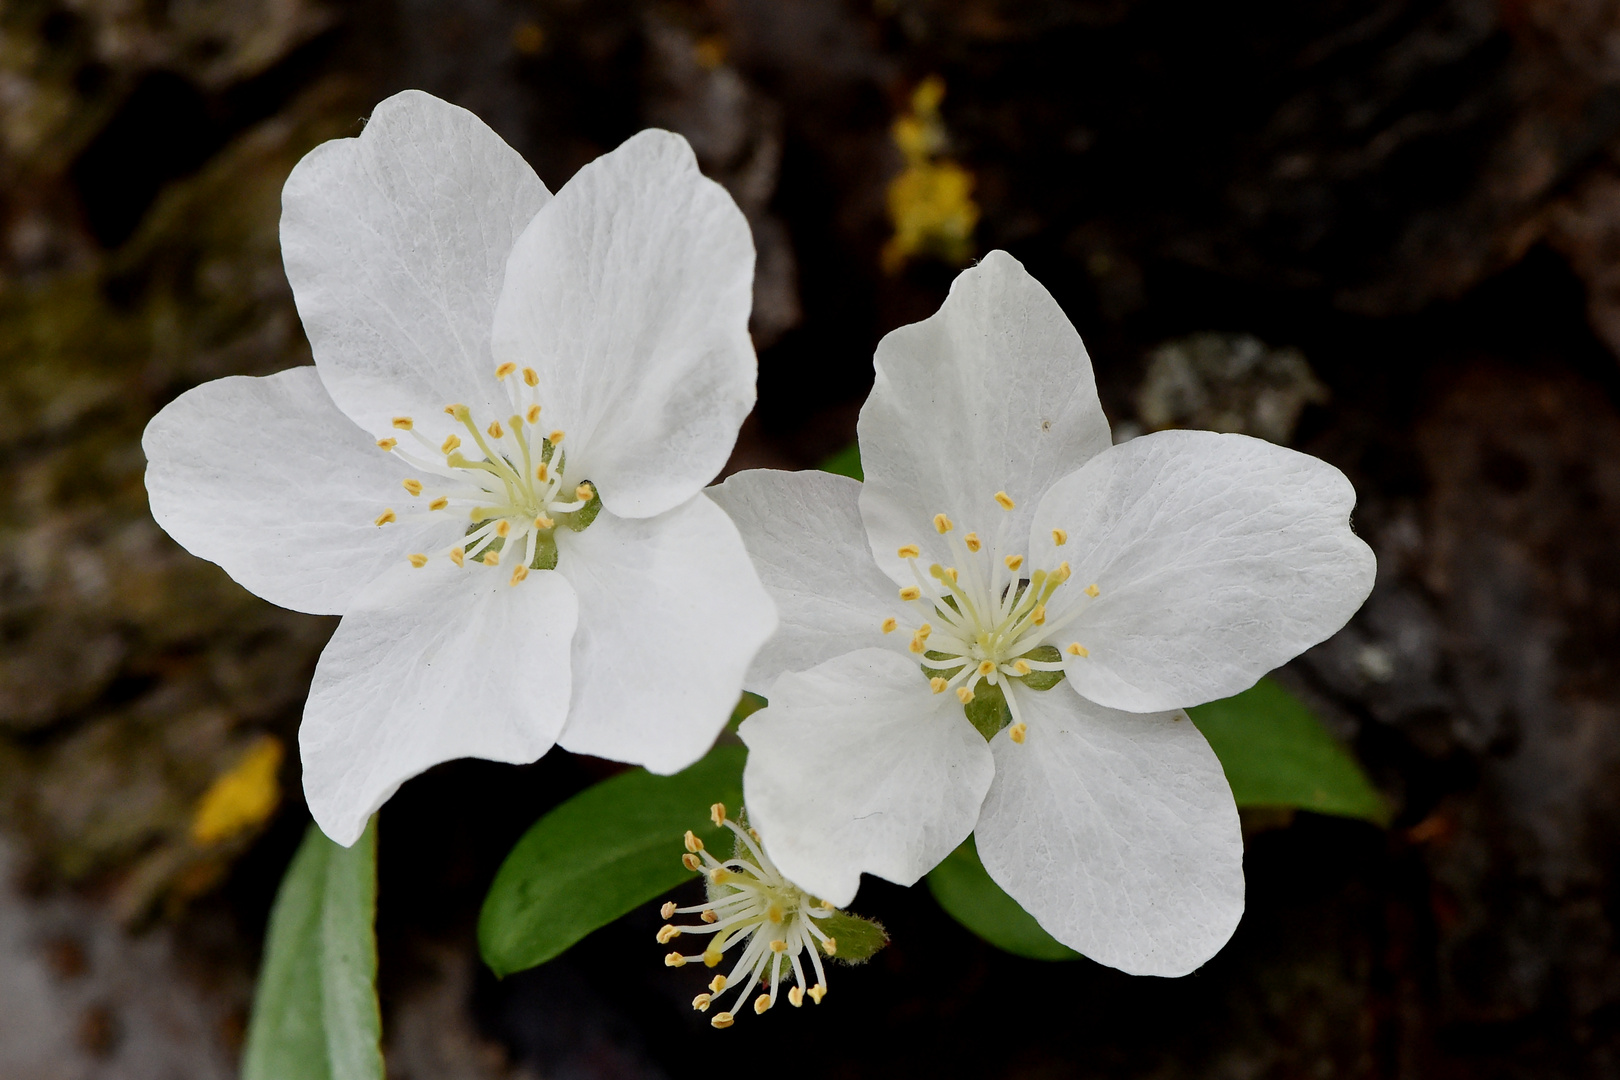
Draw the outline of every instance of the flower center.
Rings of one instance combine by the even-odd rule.
[[[916,655],[934,694],[953,690],[971,719],[987,739],[1010,722],[1013,741],[1022,743],[1025,730],[1012,687],[1045,691],[1063,678],[1063,652],[1082,657],[1090,653],[1076,641],[1061,648],[1052,641],[1085,610],[1100,591],[1094,583],[1082,590],[1064,589],[1073,574],[1066,560],[1053,569],[1026,567],[1025,556],[1009,549],[1005,517],[988,544],[972,531],[960,536],[951,517],[941,512],[932,519],[935,530],[946,539],[958,565],[931,564],[925,574],[919,567],[920,547],[907,543],[896,553],[910,565],[915,584],[900,589],[899,598],[908,605],[907,622],[915,618],[909,650]],[[1009,513],[1016,505],[1004,490],[994,498]],[[891,617],[881,624],[885,634],[900,628],[903,620]],[[1054,545],[1061,547],[1068,542],[1064,530],[1053,530]]]
[[[698,914],[698,925],[665,925],[657,934],[658,943],[665,944],[684,934],[715,934],[701,954],[688,956],[676,951],[665,956],[665,965],[676,968],[700,959],[708,968],[719,966],[727,949],[742,943],[742,954],[728,975],[716,975],[692,1005],[704,1013],[728,987],[739,991],[730,1008],[718,1012],[710,1021],[716,1029],[731,1026],[744,1001],[757,985],[767,988],[752,1001],[755,1013],[764,1013],[776,1003],[779,987],[790,970],[796,984],[787,991],[788,1002],[799,1008],[806,996],[819,1005],[828,987],[820,954],[835,955],[838,943],[815,924],[835,913],[832,904],[814,899],[787,880],[765,854],[755,831],[727,818],[723,803],[711,807],[711,820],[730,829],[738,841],[732,859],[718,861],[692,832],[686,832],[684,866],[705,873],[709,896],[705,904],[683,907],[667,902],[660,912],[666,920],[677,914]],[[799,954],[807,952],[816,982],[809,985]]]
[[[416,430],[412,417],[395,417],[392,426],[413,438],[422,451],[408,452],[396,437],[379,440],[377,445],[420,470],[424,478],[407,478],[402,484],[413,499],[426,500],[407,512],[408,518],[439,513],[465,514],[470,521],[462,540],[440,553],[462,567],[469,559],[484,566],[511,566],[510,585],[518,585],[532,569],[553,569],[557,562],[556,529],[582,531],[600,512],[600,499],[591,483],[568,480],[563,430],[541,431],[537,372],[524,367],[521,380],[507,381],[518,369],[510,362],[496,368],[496,377],[506,389],[513,410],[505,424],[495,418],[481,429],[466,405],[450,404],[443,410],[465,428],[480,457],[469,457],[461,435],[451,434],[438,447]],[[393,508],[388,508],[374,521],[379,527],[402,519]],[[413,566],[424,567],[431,558],[422,552],[407,556]]]

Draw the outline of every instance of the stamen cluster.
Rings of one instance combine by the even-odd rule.
[[[728,987],[739,991],[731,1006],[713,1015],[711,1025],[722,1029],[733,1025],[737,1011],[757,985],[765,989],[752,1001],[755,1014],[762,1014],[775,1004],[789,966],[796,984],[787,991],[788,1002],[799,1008],[807,996],[818,1005],[828,990],[821,954],[835,956],[838,943],[815,924],[836,912],[832,904],[817,900],[787,880],[763,851],[757,832],[728,818],[723,803],[711,806],[711,820],[733,832],[737,846],[731,859],[717,860],[691,831],[686,832],[683,865],[704,874],[709,895],[705,904],[683,907],[667,902],[660,911],[666,921],[677,914],[697,914],[699,924],[665,924],[656,937],[664,945],[685,934],[714,934],[706,948],[696,956],[674,951],[665,956],[666,966],[677,967],[700,960],[711,969],[720,964],[727,949],[742,942],[742,954],[728,975],[716,975],[692,1003],[694,1008],[704,1013]],[[799,954],[807,953],[816,981],[809,984]]]
[[[965,707],[973,702],[980,684],[1010,688],[1012,680],[1025,680],[1039,672],[1047,678],[1025,683],[1031,689],[1044,689],[1060,678],[1064,667],[1060,652],[1048,643],[1085,610],[1087,603],[1078,596],[1059,597],[1058,612],[1048,612],[1056,595],[1073,574],[1066,560],[1053,569],[1031,569],[1025,577],[1025,556],[1006,551],[1006,517],[988,547],[974,531],[958,536],[955,523],[943,512],[933,516],[933,528],[946,539],[961,568],[933,563],[925,575],[919,568],[920,546],[906,543],[896,553],[909,564],[916,583],[899,590],[899,599],[920,617],[908,649],[917,656],[935,694],[952,690]],[[1013,722],[1008,734],[1016,742],[1022,742],[1027,729],[1020,718],[1015,694],[1004,694]],[[1014,510],[1016,503],[1004,490],[993,496],[1004,512]],[[1088,655],[1086,647],[1071,641],[1064,651],[1079,658]],[[886,634],[898,629],[901,620],[890,617],[881,626]],[[1053,530],[1053,544],[1060,547],[1068,542],[1065,531]],[[1100,592],[1094,583],[1082,591],[1087,600],[1095,598]]]
[[[426,513],[467,512],[471,522],[462,541],[440,553],[462,567],[468,559],[494,568],[504,562],[513,567],[510,584],[515,586],[527,577],[531,569],[554,569],[557,557],[555,530],[560,524],[579,531],[592,521],[601,504],[590,482],[571,485],[566,479],[567,455],[561,448],[565,432],[558,430],[542,433],[537,371],[523,367],[520,380],[507,381],[518,370],[516,364],[504,363],[494,373],[506,389],[513,411],[505,424],[496,418],[481,430],[465,404],[446,405],[444,411],[464,426],[482,456],[476,460],[465,456],[462,437],[452,434],[436,447],[416,429],[413,417],[394,417],[393,427],[412,436],[425,453],[409,454],[394,437],[379,440],[377,445],[421,470],[430,480],[406,479],[402,484],[413,498],[427,498]],[[391,507],[374,520],[379,527],[401,519]],[[414,567],[426,566],[430,556],[418,552],[407,557]]]

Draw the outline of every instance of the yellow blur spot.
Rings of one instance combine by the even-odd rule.
[[[278,774],[285,753],[279,738],[265,734],[253,743],[237,764],[217,778],[200,799],[190,825],[190,837],[193,843],[202,846],[217,844],[243,834],[266,821],[276,809],[280,798]]]
[[[973,256],[972,234],[981,213],[971,196],[975,177],[960,165],[941,155],[948,139],[938,109],[946,91],[942,78],[930,75],[913,90],[910,112],[894,120],[891,131],[895,143],[906,160],[906,168],[888,184],[887,207],[894,233],[882,251],[882,265],[887,272],[896,273],[914,256],[929,255],[960,266]]]
[[[546,38],[543,28],[535,22],[525,20],[514,27],[511,40],[514,51],[523,56],[534,56],[540,53],[544,47]],[[512,368],[516,365],[502,364],[502,368]],[[505,377],[500,375],[498,369],[498,377]]]
[[[695,62],[704,69],[714,71],[724,64],[727,52],[726,41],[717,35],[711,35],[701,39],[694,44],[692,52]]]

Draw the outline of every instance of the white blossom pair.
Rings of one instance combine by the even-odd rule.
[[[703,755],[727,720],[750,660],[774,627],[774,614],[730,519],[701,491],[725,462],[754,399],[756,363],[747,330],[755,253],[744,217],[722,188],[702,177],[683,138],[647,130],[583,169],[553,197],[521,157],[469,112],[415,91],[383,101],[359,138],[328,141],[301,160],[284,187],[281,235],[285,266],[316,363],[263,378],[226,377],[182,394],[149,424],[144,439],[152,514],[175,539],[262,597],[294,610],[343,616],[316,669],[299,736],[309,807],[326,834],[347,845],[402,781],[448,758],[533,761],[552,745],[674,772]]]
[[[972,833],[988,873],[1057,939],[1098,961],[1135,974],[1180,975],[1197,968],[1228,940],[1243,911],[1242,836],[1223,768],[1182,709],[1234,693],[1343,626],[1372,588],[1374,557],[1348,526],[1355,493],[1341,472],[1315,458],[1244,436],[1170,430],[1113,446],[1081,339],[1050,295],[1011,256],[996,251],[959,277],[938,314],[885,336],[875,356],[876,382],[858,423],[866,483],[827,474],[750,471],[731,476],[712,496],[735,520],[779,611],[780,629],[756,659],[749,681],[770,703],[745,722],[745,799],[771,858],[793,882],[841,907],[853,899],[863,870],[905,885],[915,882]]]

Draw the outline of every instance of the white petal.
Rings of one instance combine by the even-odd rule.
[[[388,507],[404,512],[414,500],[400,485],[409,473],[404,463],[382,450],[332,403],[313,367],[304,366],[261,378],[232,376],[196,387],[169,404],[147,425],[142,443],[148,462],[145,480],[154,519],[190,553],[219,564],[244,588],[283,607],[316,614],[342,614],[358,592],[386,568],[404,564],[408,554],[433,551],[452,542],[462,526],[447,519],[404,520],[378,528],[373,521]]]
[[[750,750],[744,776],[745,805],[776,865],[800,887],[841,907],[853,900],[863,870],[902,885],[914,884],[970,834],[995,771],[990,751],[953,694],[932,694],[917,665],[888,650],[866,649],[839,657],[808,671],[781,676],[769,691],[769,707],[750,716],[739,730]]]
[[[997,770],[976,830],[978,852],[991,876],[1057,939],[1094,960],[1132,974],[1176,976],[1191,972],[1216,953],[1232,935],[1244,909],[1243,845],[1236,807],[1218,759],[1185,713],[1129,714],[1094,706],[1059,686],[1045,692],[1018,692],[1017,702],[1028,729],[1023,745],[1013,743],[1005,730],[991,741]]]
[[[906,542],[923,545],[924,562],[955,562],[927,522],[944,512],[962,528],[989,536],[1005,522],[1011,537],[1022,538],[1038,499],[1052,483],[1110,445],[1110,430],[1099,404],[1090,362],[1080,337],[1050,294],[1011,256],[997,250],[957,277],[942,308],[933,317],[888,333],[877,347],[874,387],[860,414],[859,436],[866,482],[859,500],[877,564],[902,585],[913,580],[895,550]],[[999,507],[993,496],[1004,489],[1017,505],[1010,514]]]
[[[756,361],[747,329],[752,297],[754,251],[746,220],[724,189],[701,175],[687,141],[667,131],[647,130],[580,170],[524,231],[513,250],[493,329],[497,358],[538,370],[546,425],[566,431],[570,474],[596,482],[606,508],[623,517],[646,517],[671,509],[700,491],[722,468],[755,398]]]
[[[887,616],[905,614],[892,582],[873,564],[858,509],[859,481],[819,471],[748,470],[733,475],[707,493],[734,520],[763,583],[777,606],[779,629],[756,658],[749,675],[748,688],[761,692],[782,672],[803,670],[855,649],[886,644],[880,626]]]
[[[1348,525],[1356,493],[1341,472],[1319,459],[1246,436],[1196,431],[1163,431],[1112,448],[1054,486],[1041,503],[1030,534],[1034,565],[1051,566],[1066,558],[1073,569],[1068,602],[1085,601],[1077,590],[1095,582],[1101,594],[1053,643],[1078,642],[1091,653],[1085,659],[1065,654],[1068,678],[1083,695],[1104,705],[1140,712],[1190,706],[1239,692],[1276,667],[1337,631],[1364,601],[1372,586],[1376,559]],[[1052,528],[1067,529],[1069,540],[1062,548],[1053,547]]]
[[[360,425],[381,436],[394,416],[411,415],[438,441],[454,424],[441,410],[450,402],[466,403],[478,418],[504,420],[511,410],[497,387],[489,341],[493,313],[513,241],[550,196],[525,161],[472,113],[419,91],[406,91],[379,103],[360,137],[326,142],[301,159],[284,185],[281,242],[286,271],[322,377],[340,407]]]
[[[730,519],[701,493],[687,503],[654,518],[623,519],[604,510],[582,534],[559,533],[559,571],[568,577],[579,595],[579,627],[573,647],[574,701],[559,744],[570,751],[640,764],[659,774],[673,773],[696,761],[710,748],[738,701],[748,666],[775,626],[774,610]]]
[[[344,846],[354,843],[371,815],[404,781],[441,762],[468,756],[512,763],[533,762],[552,745],[564,721],[570,697],[570,645],[578,608],[570,583],[554,572],[538,571],[513,588],[504,569],[472,565],[459,569],[445,558],[418,570],[407,565],[382,576],[355,601],[319,660],[299,735],[306,795],[312,815],[327,835]]]

